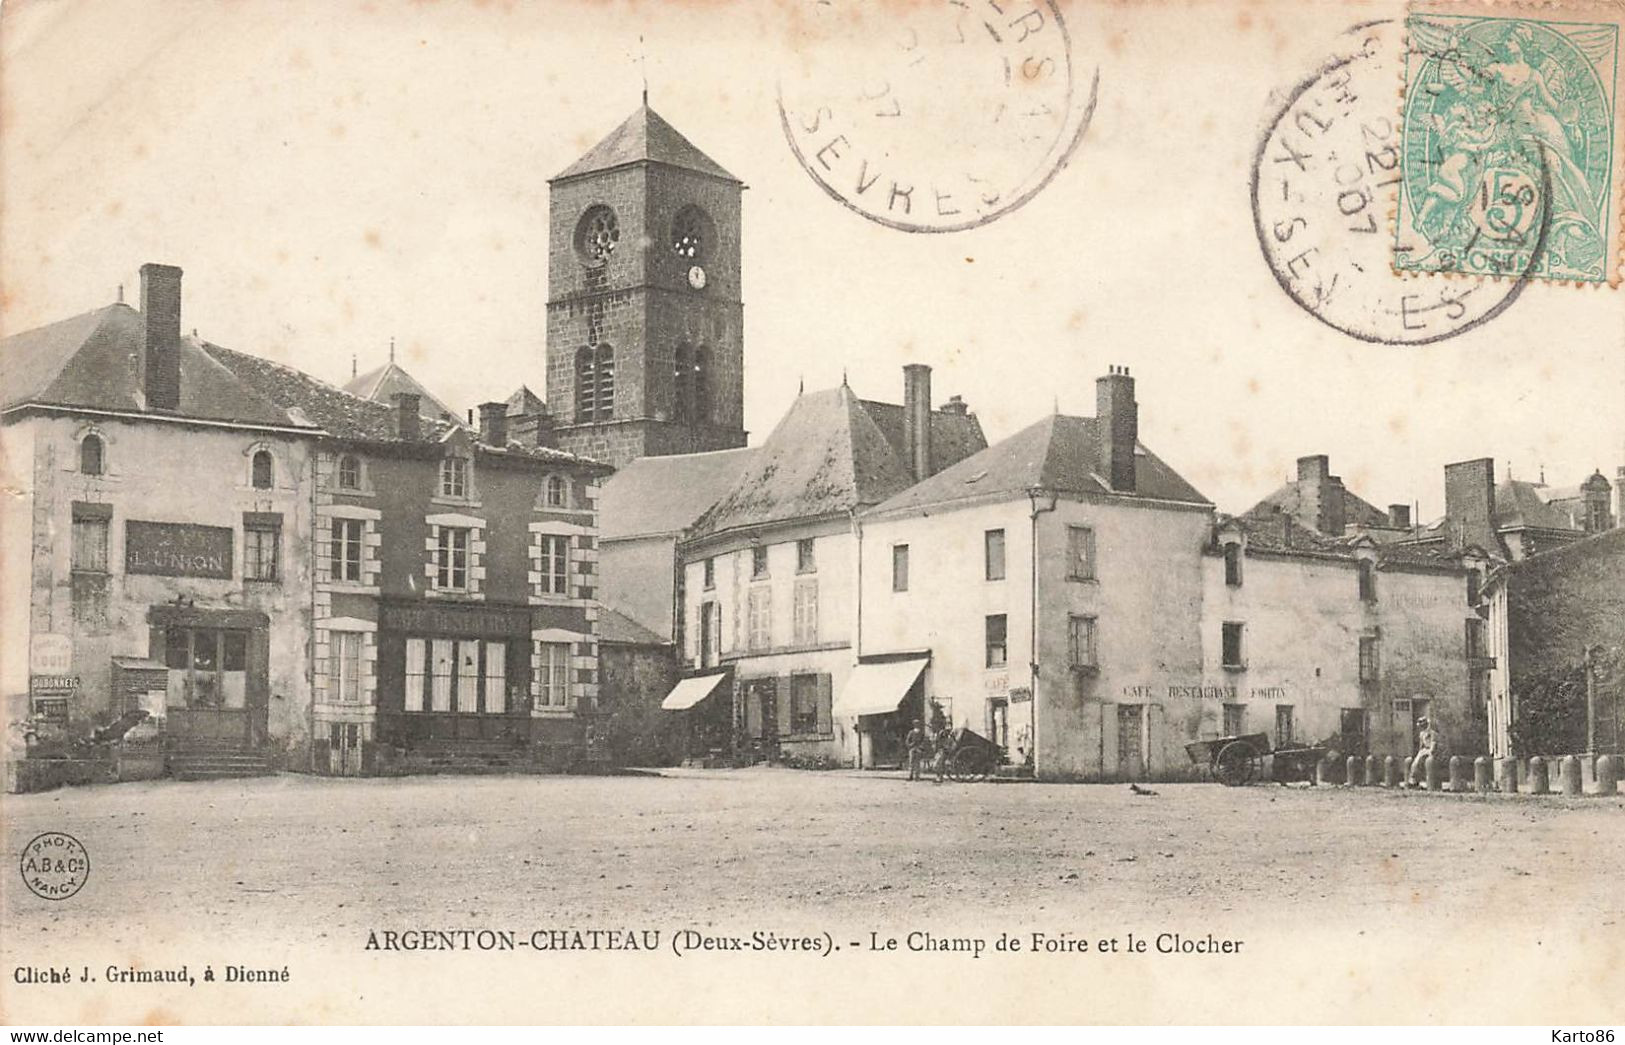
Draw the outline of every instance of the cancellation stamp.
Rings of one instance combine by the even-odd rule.
[[[794,25],[795,45],[803,60],[783,76],[778,91],[783,132],[800,165],[827,194],[849,209],[886,227],[914,233],[949,232],[982,226],[1024,205],[1048,184],[1074,153],[1093,115],[1099,72],[1077,68],[1066,23],[1051,0],[963,0],[943,5],[874,5],[855,0],[820,0],[802,7]]]
[[[76,894],[84,885],[90,870],[88,853],[83,844],[73,836],[65,833],[52,831],[35,836],[23,849],[19,862],[21,875],[27,888],[37,896],[49,900],[64,900]]]
[[[1420,281],[1398,277],[1392,269],[1390,221],[1395,193],[1402,178],[1401,128],[1394,105],[1403,36],[1398,22],[1382,21],[1357,25],[1344,34],[1326,62],[1290,90],[1268,120],[1256,149],[1251,174],[1251,197],[1257,240],[1276,281],[1289,298],[1322,323],[1362,341],[1391,344],[1424,344],[1459,335],[1499,315],[1514,302],[1524,287],[1523,272],[1506,272],[1507,280]]]
[[[1456,273],[1494,277],[1526,273],[1533,278],[1585,284],[1618,283],[1620,19],[1625,8],[1450,4],[1412,10],[1406,22],[1401,173],[1393,255],[1397,272]]]

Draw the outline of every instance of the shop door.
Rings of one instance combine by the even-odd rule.
[[[172,736],[209,743],[233,743],[251,747],[263,735],[263,685],[249,686],[249,650],[251,633],[246,630],[173,625],[165,630],[165,664],[168,671],[166,700],[167,730]],[[252,707],[249,693],[257,693]]]
[[[329,746],[329,771],[334,775],[360,775],[362,761],[361,726],[354,723],[335,723],[330,725]]]
[[[1143,736],[1144,705],[1133,704],[1118,706],[1118,744],[1119,774],[1122,779],[1132,781],[1146,779]]]
[[[988,721],[988,734],[990,739],[1001,748],[1008,751],[1009,743],[1008,712],[1008,702],[1003,699],[994,699],[989,702]]]

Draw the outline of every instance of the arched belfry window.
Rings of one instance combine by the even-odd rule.
[[[695,353],[691,378],[692,420],[700,423],[709,422],[711,418],[710,391],[710,354],[708,348],[700,347]]]
[[[80,443],[79,450],[80,454],[79,471],[86,475],[99,476],[105,473],[105,444],[99,435],[93,433],[85,435]]]
[[[582,347],[576,356],[576,406],[577,420],[586,422],[607,421],[613,417],[614,394],[614,351],[608,344],[595,347]]]
[[[679,422],[690,422],[694,406],[692,398],[693,358],[689,346],[684,342],[676,347],[674,354],[673,379],[673,419]]]
[[[270,452],[262,449],[255,452],[252,459],[251,472],[251,484],[256,489],[270,489],[273,484],[273,459]]]

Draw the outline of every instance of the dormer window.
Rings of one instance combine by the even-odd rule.
[[[445,457],[441,463],[439,489],[440,497],[459,498],[467,498],[468,482],[468,462],[464,457]]]
[[[545,485],[545,504],[551,508],[563,508],[568,506],[568,484],[563,477],[554,475],[547,478]]]
[[[261,449],[255,452],[252,458],[251,467],[251,486],[256,489],[267,490],[273,487],[273,459],[270,451]]]
[[[337,480],[339,488],[346,490],[358,490],[361,484],[359,459],[353,455],[347,454],[341,456],[338,463]]]
[[[105,474],[105,447],[102,438],[95,434],[88,434],[80,442],[80,454],[79,471],[84,475],[99,476]]]

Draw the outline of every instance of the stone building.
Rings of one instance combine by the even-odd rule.
[[[7,338],[0,346],[6,377],[1,431],[6,475],[1,599],[8,647],[30,655],[5,658],[3,684],[10,721],[31,714],[81,736],[129,711],[146,710],[166,734],[172,770],[250,770],[301,765],[310,743],[312,592],[316,568],[310,540],[319,425],[267,398],[212,356],[209,345],[181,334],[182,272],[169,265],[142,266],[140,312],[121,303]]]
[[[562,448],[618,467],[640,457],[743,447],[743,313],[740,262],[741,182],[693,145],[645,104],[586,154],[550,180],[549,277],[546,330],[547,405]]]
[[[312,733],[311,764],[319,772],[350,774],[496,766],[565,768],[581,761],[598,694],[596,528],[598,483],[609,469],[564,451],[509,436],[507,402],[482,403],[477,428],[424,417],[418,393],[396,392],[391,406],[350,395],[287,366],[209,346],[218,363],[269,400],[317,424],[321,431],[311,470]]]
[[[1493,755],[1564,755],[1575,751],[1529,750],[1517,743],[1514,726],[1521,714],[1520,700],[1534,687],[1573,684],[1571,713],[1581,714],[1589,701],[1589,723],[1574,740],[1574,750],[1621,752],[1625,731],[1625,528],[1615,528],[1551,550],[1529,556],[1495,570],[1483,588],[1488,614],[1488,655],[1494,659],[1489,675],[1489,736]]]
[[[1361,498],[1345,486],[1341,477],[1331,473],[1327,455],[1312,455],[1298,458],[1296,477],[1262,499],[1244,514],[1244,519],[1274,524],[1288,518],[1298,530],[1333,538],[1356,533],[1368,533],[1376,540],[1384,542],[1411,535],[1414,530],[1410,505],[1393,503],[1385,512]]]
[[[1497,483],[1493,458],[1482,458],[1445,465],[1445,515],[1407,540],[1414,544],[1458,549],[1474,545],[1498,560],[1517,560],[1577,541],[1589,534],[1601,532],[1616,524],[1609,509],[1611,486],[1599,471],[1574,488],[1551,488],[1544,483],[1509,478]]]

